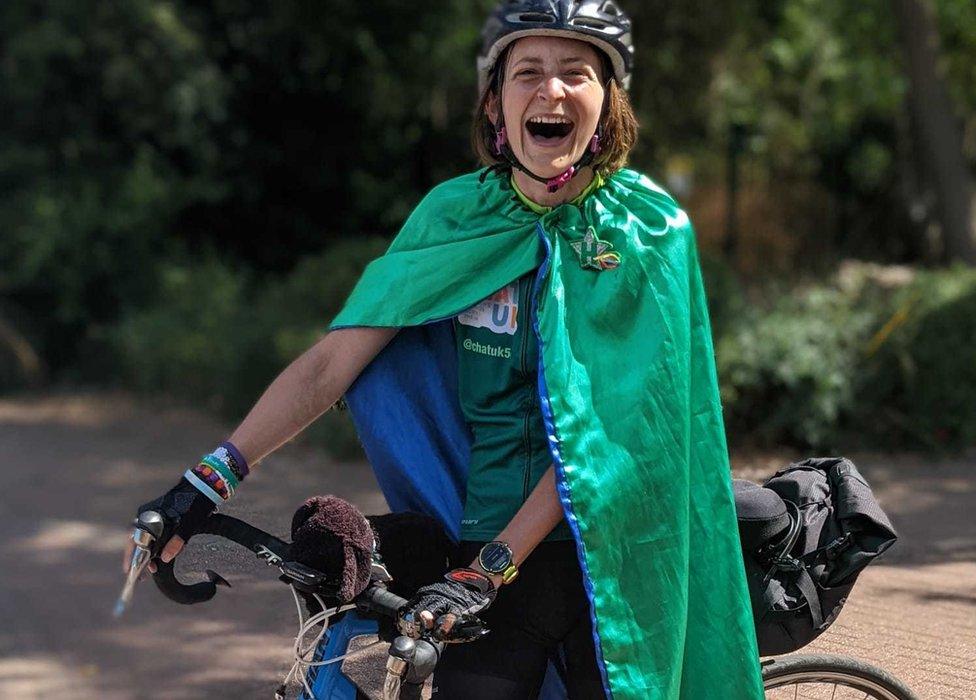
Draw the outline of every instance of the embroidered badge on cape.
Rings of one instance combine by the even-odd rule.
[[[582,269],[593,269],[599,271],[615,269],[621,264],[621,256],[616,252],[611,250],[613,246],[609,242],[600,240],[592,226],[587,229],[586,235],[582,239],[569,243],[579,257]]]

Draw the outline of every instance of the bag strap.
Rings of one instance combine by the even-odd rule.
[[[807,602],[810,612],[814,628],[819,630],[823,624],[824,620],[822,609],[814,581],[806,569],[800,561],[791,556],[774,563],[764,578],[765,586],[760,598],[763,604],[762,610],[773,610],[773,601],[772,586],[776,581],[772,576],[777,570],[796,572],[797,576],[794,582]]]
[[[796,583],[807,602],[811,613],[814,629],[819,630],[823,624],[824,620],[819,598],[817,594],[816,587],[806,568],[801,568]]]
[[[763,579],[764,587],[761,597],[764,609],[772,609],[773,599],[771,590],[774,582],[773,576],[776,571],[790,571],[798,573],[795,582],[801,593],[807,602],[815,629],[819,629],[824,621],[822,610],[815,583],[809,573],[804,562],[789,554],[799,537],[802,525],[798,505],[784,498],[791,521],[791,526],[784,540],[776,545],[776,552],[766,560],[769,567]]]

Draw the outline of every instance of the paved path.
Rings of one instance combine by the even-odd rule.
[[[236,586],[205,607],[173,607],[147,585],[137,591],[134,606],[121,622],[108,615],[120,585],[119,554],[133,507],[169,487],[191,456],[203,453],[225,435],[227,427],[196,413],[134,402],[123,395],[69,396],[0,401],[0,698],[118,699],[129,698],[269,698],[288,665],[295,619],[290,596],[265,568],[213,546],[198,546],[181,558],[187,571],[201,570],[203,558]],[[903,537],[882,563],[867,569],[839,621],[809,649],[852,654],[883,666],[914,686],[923,698],[969,700],[976,697],[976,459],[933,462],[916,458],[855,455]],[[318,451],[298,444],[279,451],[247,485],[247,494],[228,510],[272,531],[285,535],[293,509],[308,495],[329,491],[350,500],[367,512],[382,512],[385,506],[365,465],[333,463]],[[759,478],[792,454],[736,460],[739,474]]]

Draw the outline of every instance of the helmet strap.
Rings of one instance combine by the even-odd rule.
[[[496,154],[502,157],[513,167],[518,169],[532,179],[545,184],[549,193],[555,193],[571,181],[584,168],[592,163],[596,155],[600,153],[602,149],[600,143],[600,126],[591,139],[590,145],[582,157],[561,174],[552,178],[548,178],[537,175],[530,170],[519,161],[512,150],[507,138],[506,128],[502,126],[496,133]]]
[[[580,159],[561,174],[552,178],[547,178],[536,175],[518,160],[511,148],[504,120],[501,104],[502,82],[497,70],[494,80],[498,97],[498,122],[496,126],[494,146],[495,154],[505,159],[509,165],[519,170],[532,179],[546,185],[547,191],[551,194],[556,192],[566,185],[587,166],[591,165],[596,156],[602,152],[602,123],[598,123],[597,128],[591,139],[588,147]],[[609,87],[610,81],[608,80],[605,89],[604,103],[601,113],[601,120],[606,111],[609,100]]]

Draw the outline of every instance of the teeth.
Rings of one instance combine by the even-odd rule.
[[[561,116],[535,116],[528,121],[531,123],[554,124],[572,124],[571,120]]]

